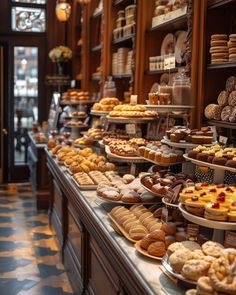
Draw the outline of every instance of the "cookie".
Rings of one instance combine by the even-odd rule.
[[[228,59],[228,53],[212,53],[211,58],[214,59]]]
[[[235,123],[236,121],[236,107],[234,107],[229,117],[229,121],[233,123]]]
[[[228,53],[228,47],[226,46],[215,46],[210,48],[210,53],[220,52],[221,53]]]
[[[211,35],[211,40],[227,40],[228,36],[225,34],[215,34]]]
[[[227,91],[221,91],[219,95],[218,94],[218,98],[217,101],[220,106],[226,106],[228,103],[228,95]]]
[[[232,112],[233,107],[231,106],[226,106],[222,109],[221,116],[221,120],[224,121],[229,121],[229,118]]]
[[[211,264],[207,262],[203,260],[205,259],[190,259],[192,260],[188,260],[184,265],[181,272],[184,277],[190,280],[196,281],[197,280],[201,277],[207,275],[210,265]]]
[[[201,249],[200,245],[196,242],[192,241],[183,241],[182,244],[185,248],[189,249],[190,251],[199,250]]]
[[[232,48],[236,47],[236,42],[229,41],[227,45],[228,45],[228,48]]]
[[[227,79],[226,84],[226,91],[229,92],[233,92],[231,91],[235,90],[236,82],[236,78],[235,76],[231,76]]]
[[[212,47],[215,46],[227,46],[227,41],[225,40],[213,40],[215,41],[211,41],[211,45]]]
[[[228,59],[212,59],[211,62],[211,64],[224,63],[228,61]]]
[[[228,104],[231,106],[236,106],[236,90],[235,90],[231,92],[228,98]]]
[[[222,250],[225,248],[219,243],[211,241],[209,241],[205,242],[202,246],[202,251],[203,251],[205,255],[207,255],[211,256],[216,257],[216,258],[221,256]]]
[[[236,47],[231,47],[233,48],[229,48],[229,54],[235,54],[236,52]]]
[[[230,54],[229,57],[229,61],[236,61],[236,54],[234,53],[232,54]]]
[[[182,249],[175,251],[169,258],[169,262],[171,266],[175,272],[180,273],[185,263],[192,258],[192,254],[190,250],[186,249]]]

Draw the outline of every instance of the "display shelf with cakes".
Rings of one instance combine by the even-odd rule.
[[[218,142],[215,142],[213,137],[213,133],[210,127],[203,127],[199,130],[197,129],[191,130],[191,129],[184,126],[174,126],[174,127],[166,131],[166,136],[160,141],[163,143],[168,145],[172,147],[186,149],[191,149],[198,146],[198,145],[211,146],[216,144]]]
[[[136,203],[141,204],[155,204],[157,203],[161,204],[160,199],[142,187],[140,177],[135,177],[131,174],[125,174],[122,178],[117,174],[111,172],[107,172],[104,174],[109,173],[108,177],[111,183],[100,183],[97,188],[97,196],[101,199],[106,202],[110,202],[122,204],[132,204]]]
[[[181,164],[184,162],[183,153],[184,152],[179,149],[175,149],[171,148],[167,145],[163,144],[160,142],[151,142],[145,146],[142,146],[138,148],[138,155],[147,161],[165,167]]]
[[[227,171],[233,175],[231,182],[235,181],[234,173],[236,172],[236,167],[235,165],[236,161],[235,152],[235,148],[231,147],[224,147],[217,144],[213,146],[209,147],[203,146],[199,146],[189,151],[184,156],[185,159],[199,166],[208,167],[214,170],[213,177],[215,183],[220,183],[224,182],[226,171]]]
[[[108,116],[107,117],[108,122],[120,124],[132,124],[147,123],[153,121],[157,119],[157,112],[153,111],[147,111],[145,106],[141,105],[137,105],[125,104],[123,105],[118,105],[114,107],[113,111],[110,111]]]

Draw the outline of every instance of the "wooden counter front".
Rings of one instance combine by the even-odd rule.
[[[113,205],[103,202],[96,198],[96,191],[80,191],[69,175],[64,166],[59,166],[54,158],[53,159],[47,151],[47,165],[51,174],[50,185],[51,196],[50,217],[51,222],[56,231],[60,241],[63,260],[71,283],[76,294],[99,295],[127,294],[134,295],[160,294],[161,295],[171,294],[176,295],[184,294],[184,291],[172,283],[161,271],[159,267],[160,263],[139,255],[136,251],[134,245],[115,233],[109,222],[107,214],[112,208]]]

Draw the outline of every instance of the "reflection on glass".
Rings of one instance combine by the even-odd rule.
[[[45,14],[45,9],[35,8],[17,7],[13,7],[12,10],[12,30],[16,31],[29,32],[45,32],[45,21],[46,23]]]
[[[14,140],[15,148],[15,164],[26,163],[25,154],[25,143],[27,131],[32,128],[33,122],[38,120],[38,47],[24,47],[18,46],[14,48],[14,126],[15,142]]]
[[[12,2],[26,3],[35,4],[46,4],[46,1],[48,0],[12,0]]]

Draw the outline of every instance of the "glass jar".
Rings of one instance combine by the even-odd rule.
[[[185,69],[181,68],[183,69],[179,69],[178,73],[174,79],[173,86],[173,92],[172,101],[174,105],[191,105],[191,83],[190,78],[186,76],[186,74]]]
[[[107,98],[116,97],[116,89],[115,82],[113,81],[111,76],[109,76],[107,81],[104,83],[103,96]]]

